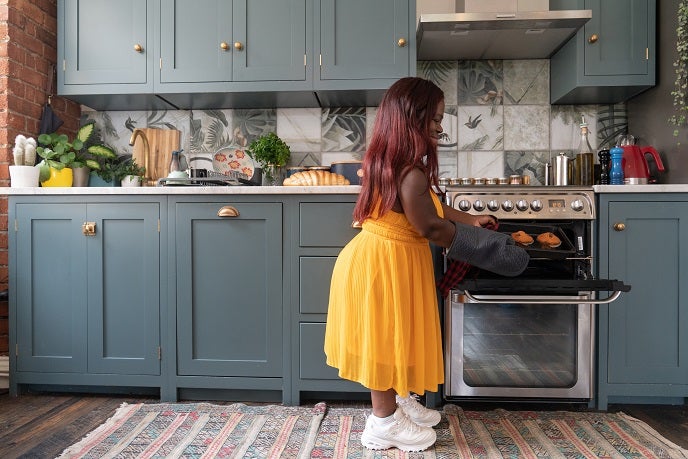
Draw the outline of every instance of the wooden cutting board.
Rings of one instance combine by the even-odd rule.
[[[181,131],[172,129],[142,128],[148,140],[149,146],[149,151],[148,160],[146,163],[144,142],[141,138],[137,138],[133,147],[132,157],[138,165],[146,166],[147,171],[147,175],[151,180],[151,186],[160,178],[167,177],[169,173],[169,166],[172,151],[180,149]]]

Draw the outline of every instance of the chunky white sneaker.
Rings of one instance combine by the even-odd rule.
[[[393,416],[393,420],[385,425],[379,425],[373,418],[372,413],[367,419],[365,428],[362,434],[361,439],[362,445],[369,449],[378,450],[388,449],[394,447],[407,452],[416,452],[425,450],[434,444],[436,440],[436,433],[432,428],[420,426],[411,421],[401,409],[398,407]]]
[[[441,419],[441,415],[439,411],[426,408],[418,402],[418,396],[410,393],[409,397],[403,398],[397,395],[396,400],[397,404],[412,421],[421,426],[431,427],[437,425]]]

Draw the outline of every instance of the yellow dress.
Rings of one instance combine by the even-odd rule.
[[[423,394],[426,390],[436,392],[444,379],[439,318],[432,258],[428,240],[417,233],[404,214],[389,211],[380,217],[366,219],[362,226],[362,231],[347,244],[338,256],[332,275],[324,348],[328,365],[338,368],[340,377],[360,383],[368,389],[384,391],[393,388],[402,397],[411,392]],[[431,192],[439,216],[444,216],[439,199]]]

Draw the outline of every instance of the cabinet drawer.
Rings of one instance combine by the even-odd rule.
[[[356,235],[359,230],[352,228],[352,214],[355,203],[350,203],[334,202],[330,203],[301,203],[299,209],[299,244],[303,247],[342,247]]]
[[[299,312],[306,314],[327,314],[331,276],[336,259],[336,257],[300,257],[299,288]]]
[[[326,323],[300,323],[300,339],[299,343],[300,359],[300,370],[299,375],[301,379],[331,379],[335,380],[339,379],[337,369],[326,365],[326,358],[323,348]]]

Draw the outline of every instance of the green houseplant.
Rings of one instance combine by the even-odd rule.
[[[118,164],[118,166],[115,171],[116,178],[120,179],[122,186],[140,186],[146,171],[144,166],[139,166],[133,158],[126,158]]]
[[[290,149],[288,145],[274,133],[270,132],[255,139],[249,146],[247,150],[248,155],[261,166],[265,184],[279,184],[282,171],[288,162],[290,157]]]
[[[677,26],[676,30],[677,36],[676,46],[677,52],[677,57],[673,65],[675,69],[675,79],[674,88],[671,94],[673,97],[674,114],[668,120],[671,125],[676,126],[673,133],[677,138],[680,129],[688,124],[688,105],[687,101],[688,91],[688,0],[681,0],[678,5],[677,18]]]
[[[92,170],[101,170],[101,160],[109,160],[118,157],[112,149],[104,145],[91,145],[83,152],[84,145],[91,137],[95,129],[95,123],[89,123],[84,125],[78,130],[74,140],[70,142],[67,135],[54,132],[50,134],[42,134],[37,138],[40,145],[36,148],[36,152],[42,159],[38,166],[40,170],[39,179],[41,183],[46,182],[56,175],[55,171],[60,171],[70,168],[69,175],[71,175],[71,168],[86,167]]]

